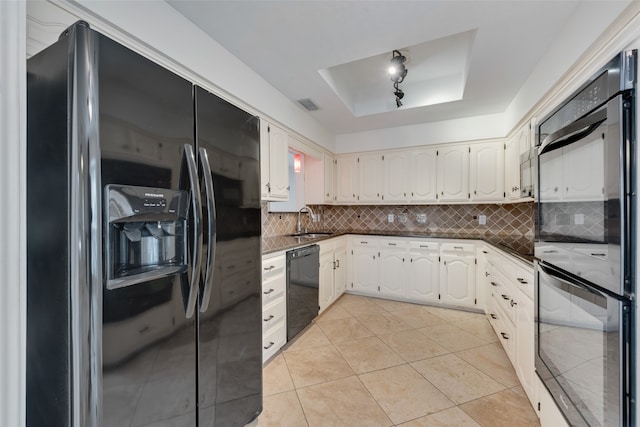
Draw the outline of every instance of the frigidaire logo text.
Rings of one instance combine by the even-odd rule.
[[[146,193],[143,194],[147,197],[160,198],[164,198],[164,194]]]

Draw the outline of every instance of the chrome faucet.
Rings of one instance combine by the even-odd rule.
[[[309,215],[311,221],[314,222],[315,214],[312,209],[312,208],[308,206],[304,206],[298,211],[297,230],[296,234],[301,234],[302,230],[301,223],[301,212],[306,211]]]

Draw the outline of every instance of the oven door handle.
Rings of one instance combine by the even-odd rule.
[[[576,121],[561,129],[547,136],[541,144],[539,154],[549,151],[557,145],[559,148],[568,144],[571,142],[584,138],[593,132],[607,117],[607,112],[606,108],[601,108],[600,110]]]
[[[586,283],[582,280],[578,278],[571,277],[558,269],[551,266],[541,261],[538,265],[542,272],[551,277],[571,287],[575,288],[606,298],[606,295],[600,292],[593,287],[594,286]]]

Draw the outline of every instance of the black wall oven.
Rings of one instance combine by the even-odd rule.
[[[636,51],[626,51],[617,56],[539,126],[536,237],[536,371],[567,420],[572,426],[617,426],[631,424],[635,349],[630,332],[634,314],[632,301],[635,293],[634,248],[632,242],[635,207],[635,189],[633,184],[635,143],[634,109],[635,105]]]

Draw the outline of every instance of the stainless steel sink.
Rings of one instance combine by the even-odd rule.
[[[310,233],[294,234],[290,235],[293,237],[297,237],[301,239],[311,239],[325,237],[330,236],[334,233],[324,233],[321,232],[317,233]]]

